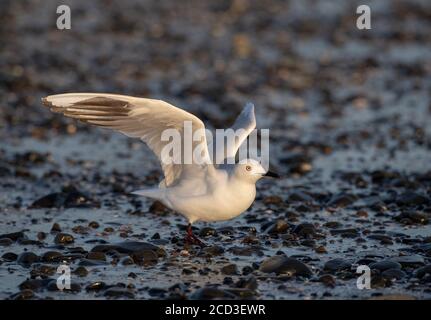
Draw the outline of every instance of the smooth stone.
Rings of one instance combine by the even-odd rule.
[[[74,238],[72,235],[65,233],[58,233],[55,238],[54,241],[56,244],[70,244],[74,242]]]
[[[221,269],[221,273],[225,275],[231,275],[238,274],[238,269],[236,264],[230,264],[223,266]]]
[[[103,244],[95,246],[90,252],[103,252],[105,253],[112,250],[118,251],[120,253],[130,254],[135,253],[142,251],[148,251],[148,250],[156,252],[159,257],[163,257],[166,256],[166,251],[161,248],[153,244],[145,242],[131,241],[120,242],[122,243],[112,244]]]
[[[387,269],[381,273],[382,277],[390,280],[395,279],[399,280],[404,278],[406,275],[407,274],[398,268],[390,268],[392,269]]]
[[[408,267],[414,267],[426,265],[423,257],[419,255],[411,255],[409,256],[401,256],[393,258],[393,260],[401,264],[403,268]]]
[[[2,258],[7,261],[12,262],[12,261],[16,261],[16,260],[18,257],[18,255],[14,253],[10,252],[6,252],[6,253],[2,255]]]
[[[34,263],[39,261],[40,259],[40,257],[34,253],[32,252],[24,252],[20,254],[17,259],[17,263],[23,266],[27,267]]]
[[[266,259],[260,264],[259,271],[266,273],[287,274],[291,276],[300,276],[309,277],[313,274],[307,265],[298,260],[294,258],[290,258],[284,255],[277,255]]]
[[[62,256],[63,256],[61,252],[53,251],[47,251],[42,255],[41,260],[45,262],[56,262],[60,261]]]
[[[349,262],[340,258],[336,258],[338,259],[333,259],[326,262],[323,269],[326,271],[335,272],[337,272],[343,270],[347,270],[351,268],[352,264]]]
[[[17,232],[4,234],[0,235],[0,239],[4,239],[5,238],[9,239],[13,241],[17,241],[19,239],[26,238],[26,237],[25,233],[21,231],[22,232]]]
[[[295,226],[292,232],[298,236],[307,238],[312,237],[316,234],[316,229],[314,225],[310,223],[302,223],[296,226]]]
[[[135,297],[134,293],[126,289],[119,287],[111,287],[104,292],[104,296],[106,297],[119,298],[123,297],[124,298],[134,299]]]
[[[389,260],[383,260],[381,261],[372,263],[368,266],[372,269],[376,269],[382,272],[388,269],[401,269],[401,264],[397,262]]]

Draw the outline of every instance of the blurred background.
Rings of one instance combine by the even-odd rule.
[[[108,92],[164,99],[193,112],[211,126],[222,128],[233,119],[247,101],[255,102],[257,108],[259,128],[270,128],[275,142],[280,138],[284,152],[311,142],[320,150],[304,150],[311,156],[316,152],[347,148],[362,144],[367,148],[388,144],[398,150],[415,141],[423,148],[429,132],[426,127],[430,115],[429,98],[431,59],[431,9],[429,1],[370,1],[372,30],[356,29],[356,7],[364,1],[180,1],[79,1],[34,0],[12,1],[5,0],[0,3],[0,74],[1,138],[4,145],[14,138],[33,137],[40,139],[50,137],[57,132],[73,134],[77,131],[73,122],[52,115],[40,106],[40,98],[46,95],[67,92]],[[70,5],[72,13],[72,30],[58,30],[56,8],[62,4]],[[275,146],[273,163],[280,160]],[[390,141],[384,141],[381,135],[386,133]],[[402,140],[398,131],[403,131]]]
[[[106,92],[162,99],[192,112],[199,117],[211,128],[224,128],[232,122],[247,101],[256,105],[258,128],[270,128],[271,150],[270,162],[287,178],[280,181],[260,184],[258,200],[250,217],[271,207],[262,220],[271,222],[276,213],[290,221],[324,223],[331,219],[345,223],[359,208],[366,208],[379,224],[355,224],[360,228],[403,230],[405,221],[420,225],[428,224],[431,205],[431,125],[431,2],[427,0],[383,0],[367,1],[323,0],[257,1],[235,0],[200,1],[76,0],[1,0],[0,5],[0,209],[5,214],[0,225],[0,231],[32,225],[35,213],[27,210],[40,197],[73,186],[117,213],[147,211],[151,203],[130,198],[129,191],[158,183],[161,172],[158,162],[139,141],[128,139],[121,135],[84,125],[51,113],[41,105],[40,98],[46,95],[69,92]],[[371,30],[357,30],[356,7],[365,3],[371,7]],[[58,30],[56,8],[63,4],[70,5],[72,30]],[[361,204],[334,217],[324,210],[328,207],[347,207],[359,200]],[[407,236],[423,241],[430,230],[428,226],[420,226]],[[347,242],[345,247],[336,247],[332,253],[350,251],[356,244]],[[38,220],[32,232],[40,231],[42,220],[49,227],[55,219]],[[74,218],[62,215],[62,224],[71,227]],[[419,210],[419,216],[408,216],[406,209]],[[100,215],[99,223],[112,219],[113,215]],[[161,223],[162,239],[170,237]],[[260,221],[236,219],[237,224]],[[375,249],[381,252],[381,243],[375,242]],[[147,228],[146,219],[141,219],[142,228]],[[17,213],[20,218],[14,219],[10,212]]]

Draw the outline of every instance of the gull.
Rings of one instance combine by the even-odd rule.
[[[217,166],[208,161],[199,164],[194,160],[188,164],[184,164],[167,161],[166,156],[162,151],[168,142],[161,139],[162,132],[166,129],[175,129],[183,135],[185,121],[191,122],[193,131],[205,129],[204,123],[198,118],[192,114],[161,100],[135,97],[115,94],[93,93],[66,93],[47,96],[42,99],[43,105],[47,106],[53,112],[94,125],[119,131],[129,137],[138,138],[145,142],[158,158],[161,163],[164,178],[157,187],[131,192],[134,194],[160,201],[169,208],[183,215],[188,221],[186,238],[186,243],[205,245],[193,234],[192,224],[197,221],[212,222],[233,219],[248,209],[255,200],[256,192],[256,182],[263,177],[279,177],[276,173],[264,169],[258,161],[253,159],[244,159],[238,163],[228,164]],[[222,152],[228,158],[234,158],[241,145],[255,128],[256,124],[253,104],[248,102],[232,126],[233,130],[242,129],[232,145],[228,144]],[[193,141],[193,149],[200,147],[204,156],[209,156],[209,148],[205,135],[198,141]]]

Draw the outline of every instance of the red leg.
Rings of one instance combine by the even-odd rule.
[[[202,247],[205,246],[205,243],[204,243],[197,237],[193,234],[192,227],[190,223],[189,223],[186,230],[187,230],[187,233],[185,238],[185,242],[189,244],[194,244],[198,245]]]

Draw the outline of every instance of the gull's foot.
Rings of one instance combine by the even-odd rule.
[[[194,235],[192,231],[191,225],[190,223],[187,227],[187,233],[184,240],[186,244],[189,244],[198,245],[202,247],[204,247],[207,245],[202,241],[198,238],[198,237]]]

